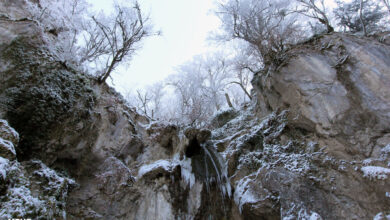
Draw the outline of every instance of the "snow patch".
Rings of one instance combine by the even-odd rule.
[[[27,217],[35,214],[41,212],[47,212],[45,207],[44,202],[35,197],[32,196],[31,192],[28,188],[24,186],[19,186],[21,187],[16,187],[8,189],[7,196],[9,200],[3,203],[0,212],[0,217],[7,218],[11,218],[16,216],[21,217]]]
[[[372,159],[370,158],[363,160],[362,163],[364,166],[367,166],[371,164],[372,163]]]
[[[291,214],[290,215],[283,217],[282,220],[295,220],[296,218],[296,216]]]
[[[0,174],[2,177],[4,181],[6,179],[7,171],[9,168],[9,160],[2,157],[0,157]]]
[[[239,206],[239,210],[241,214],[242,212],[242,208],[244,204],[251,203],[255,203],[259,201],[259,199],[253,193],[249,184],[252,180],[251,178],[247,176],[239,181],[236,187],[234,194],[234,199],[235,203]]]
[[[141,177],[147,173],[148,173],[154,170],[163,168],[162,169],[168,172],[171,172],[174,166],[173,165],[170,161],[166,160],[158,160],[151,164],[144,165],[139,169],[138,176]]]
[[[322,217],[317,213],[313,212],[310,217],[309,220],[322,220]]]
[[[386,154],[390,154],[390,144],[388,144],[383,148],[381,149],[381,153]]]
[[[390,215],[386,215],[382,212],[378,213],[373,219],[374,220],[382,220],[386,219],[389,220],[390,219]]]
[[[40,165],[40,169],[33,172],[34,175],[45,178],[48,182],[49,187],[56,188],[64,183],[70,184],[71,185],[75,184],[75,181],[72,179],[64,177],[59,176],[58,173],[53,170],[45,165],[45,164],[38,160],[34,160],[33,163],[36,163]]]
[[[362,167],[361,169],[364,175],[364,177],[368,177],[371,179],[378,179],[383,180],[387,179],[387,175],[389,175],[390,173],[390,169],[388,168],[381,167],[377,166],[364,166],[366,167]]]
[[[67,197],[70,184],[75,184],[74,180],[62,176],[54,171],[38,160],[32,160],[20,164],[16,161],[12,161],[12,167],[10,163],[7,169],[9,183],[5,194],[0,197],[1,204],[0,215],[0,219],[5,219],[17,217],[44,219],[55,219],[59,216],[63,217],[60,219],[66,219],[65,210],[64,212],[66,197]],[[25,169],[24,165],[34,169],[30,176],[25,176]],[[1,166],[9,160],[0,157],[0,162]]]

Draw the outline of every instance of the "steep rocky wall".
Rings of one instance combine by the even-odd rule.
[[[366,38],[345,34],[333,34],[319,37],[309,42],[298,46],[287,52],[288,57],[282,65],[271,71],[265,76],[255,77],[254,82],[260,102],[266,104],[270,110],[289,108],[291,115],[290,121],[295,127],[314,132],[323,137],[334,137],[342,142],[348,148],[342,149],[336,147],[332,150],[367,157],[379,152],[375,145],[376,140],[385,136],[390,130],[389,124],[390,120],[390,45],[375,38]]]
[[[45,33],[37,22],[28,19],[28,14],[23,8],[23,0],[12,1],[0,0],[0,12],[5,15],[0,17],[0,117],[9,121],[0,120],[0,216],[5,218],[80,219],[373,219],[385,219],[390,209],[390,133],[390,99],[389,46],[386,38],[381,42],[374,38],[365,38],[344,34],[325,35],[299,45],[288,51],[283,66],[271,68],[269,74],[255,77],[253,83],[257,98],[247,109],[222,111],[212,122],[212,131],[177,127],[168,123],[150,121],[127,107],[120,95],[106,85],[100,85],[92,78],[60,58],[51,43],[54,37]]]

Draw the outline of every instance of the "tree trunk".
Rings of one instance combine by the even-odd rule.
[[[98,78],[98,82],[101,83],[105,82],[108,77],[109,77],[111,72],[112,72],[117,61],[116,61],[119,55],[118,56],[118,52],[114,57],[110,64],[110,65],[106,71]]]
[[[363,19],[363,11],[362,13],[363,7],[363,0],[360,0],[360,5],[359,14],[360,20],[363,30],[364,36],[367,36],[367,33],[365,25]]]
[[[246,89],[241,83],[240,85],[241,87],[250,100],[252,100],[252,97]]]
[[[226,93],[225,92],[225,97],[229,107],[232,108],[233,108],[233,106],[230,99],[229,95]]]
[[[334,29],[331,25],[327,24],[327,33],[330,33],[334,32]]]
[[[232,84],[236,84],[240,86],[240,87],[248,97],[251,101],[252,99],[252,97],[246,89],[243,84],[239,82],[234,81],[230,83]]]

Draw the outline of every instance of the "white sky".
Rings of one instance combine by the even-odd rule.
[[[156,30],[162,30],[162,36],[151,37],[143,41],[143,46],[132,59],[129,66],[119,68],[112,76],[114,80],[115,88],[121,92],[125,92],[135,87],[142,87],[162,80],[174,72],[174,68],[186,61],[190,60],[193,56],[210,50],[210,48],[206,40],[209,31],[215,30],[219,25],[219,21],[210,10],[213,6],[213,0],[139,0],[142,9],[150,14],[150,18]],[[103,0],[88,0],[98,10],[110,8],[113,1]]]

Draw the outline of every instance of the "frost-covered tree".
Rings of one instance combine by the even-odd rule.
[[[231,82],[231,84],[237,85],[240,88],[247,98],[252,99],[252,95],[250,94],[250,90],[252,87],[251,82],[250,82],[253,76],[262,72],[263,65],[262,64],[258,54],[256,50],[253,50],[249,47],[245,47],[245,45],[239,45],[236,51],[240,51],[231,59],[230,64],[232,67],[232,71],[234,76]],[[243,101],[245,103],[245,97]]]
[[[357,32],[364,32],[365,34],[381,29],[379,22],[383,17],[384,19],[385,14],[378,2],[370,0],[354,0],[348,3],[341,1],[337,1],[338,6],[334,11],[335,16],[338,21],[339,25],[346,31]]]
[[[145,90],[143,91],[139,89],[136,91],[137,93],[138,108],[145,116],[150,117],[149,114],[149,104],[152,98],[150,93],[149,92]]]
[[[226,1],[220,2],[217,13],[216,13],[222,22],[223,38],[227,40],[240,39],[245,41],[257,49],[266,67],[276,59],[279,52],[284,50],[287,44],[295,43],[300,37],[300,29],[297,20],[297,16],[294,16],[290,11],[291,1],[287,0],[265,0],[261,1],[255,0],[230,0]]]
[[[142,88],[136,89],[134,93],[134,91],[128,91],[126,95],[126,99],[130,106],[134,107],[140,113],[151,119],[161,119],[164,115],[167,112],[163,110],[163,105],[166,104],[162,102],[165,92],[165,86],[162,82],[158,82],[154,84],[141,89]]]
[[[208,115],[212,114],[210,106],[205,103],[205,97],[202,90],[203,86],[204,77],[199,72],[199,68],[194,65],[191,65],[187,63],[179,67],[179,73],[172,75],[168,78],[168,85],[174,89],[174,98],[178,101],[174,102],[177,104],[176,109],[177,115],[172,115],[177,117],[172,119],[173,120],[181,123],[193,125],[198,125],[207,120]]]
[[[331,24],[330,20],[324,0],[296,0],[299,4],[299,6],[294,10],[297,12],[306,16],[317,20],[326,27],[328,33],[330,33],[334,31],[334,29]]]
[[[82,65],[91,72],[95,72],[99,82],[105,82],[112,72],[116,69],[119,64],[127,63],[140,47],[143,39],[154,34],[150,19],[142,13],[140,6],[137,1],[129,1],[124,5],[115,4],[113,13],[107,16],[102,12],[96,15],[91,15],[88,11],[88,5],[86,0],[41,0],[37,1],[28,1],[31,18],[35,20],[44,27],[45,31],[55,36],[54,42],[59,55],[63,55],[64,61],[69,61],[75,64]]]
[[[162,100],[165,94],[165,84],[164,86],[163,82],[157,82],[151,86],[147,87],[147,92],[148,90],[151,95],[150,106],[150,117],[154,119],[158,119],[162,117],[164,113],[163,112],[163,100]]]
[[[232,58],[228,58],[227,55],[221,52],[216,53],[201,55],[194,57],[193,60],[182,65],[177,68],[177,73],[169,77],[167,83],[173,90],[171,98],[177,100],[171,102],[178,104],[174,107],[179,114],[174,116],[174,121],[186,124],[199,125],[207,123],[216,112],[226,107],[233,107],[233,102],[236,106],[251,98],[249,91],[250,87],[250,73],[243,70],[239,72],[236,71]]]
[[[97,41],[97,43],[92,45],[92,54],[90,49],[85,51],[89,52],[85,56],[91,57],[97,68],[98,81],[101,83],[106,81],[106,80],[119,64],[130,60],[140,46],[141,41],[145,38],[154,34],[149,18],[142,14],[141,9],[137,1],[130,7],[116,5],[114,14],[108,17],[101,14],[101,16],[93,16],[92,19],[95,25],[89,39],[87,39],[87,46],[90,39],[93,42]],[[96,40],[94,34],[100,35]]]
[[[88,4],[85,0],[40,0],[38,1],[27,1],[30,18],[37,21],[43,27],[46,32],[56,37],[55,44],[56,49],[60,52],[57,54],[64,57],[62,59],[73,62],[78,62],[78,57],[77,55],[79,48],[77,40],[80,33],[83,29],[83,25],[86,20]]]
[[[215,54],[211,54],[201,57],[200,68],[200,74],[204,75],[203,92],[207,98],[207,102],[214,106],[217,111],[220,110],[225,101],[224,96],[228,84],[231,80],[232,76],[229,70],[229,66],[228,62],[220,52]]]

